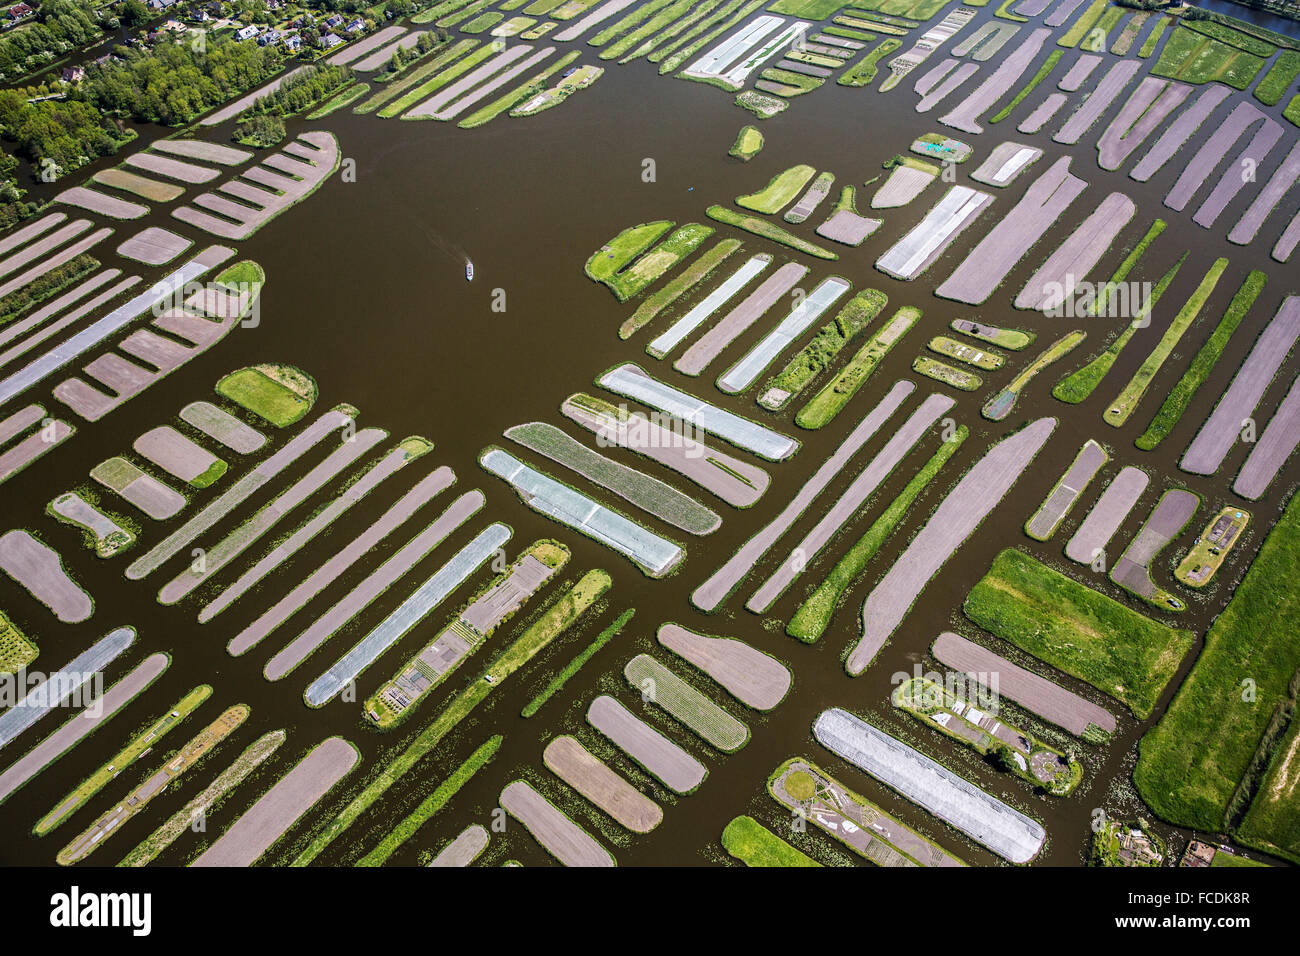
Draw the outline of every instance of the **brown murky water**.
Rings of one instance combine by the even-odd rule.
[[[539,536],[559,536],[574,549],[568,577],[599,565],[615,576],[607,606],[512,679],[323,855],[321,863],[347,863],[369,848],[490,733],[506,735],[499,756],[393,859],[409,865],[472,822],[488,823],[502,786],[523,774],[603,838],[623,865],[703,864],[724,859],[717,837],[731,816],[749,812],[788,836],[788,817],[763,789],[768,774],[789,755],[804,754],[969,862],[998,861],[816,745],[809,729],[819,711],[834,704],[867,715],[1043,821],[1051,836],[1041,863],[1081,863],[1094,808],[1137,810],[1127,781],[1141,725],[1124,713],[1113,745],[1085,751],[1086,781],[1069,799],[1040,798],[918,724],[890,714],[891,675],[925,661],[929,643],[944,628],[977,633],[960,615],[960,602],[1000,549],[1014,545],[1063,567],[1062,547],[1103,485],[1125,463],[1141,464],[1155,479],[1111,545],[1122,549],[1166,487],[1182,484],[1204,497],[1188,533],[1158,561],[1157,580],[1170,586],[1173,562],[1210,515],[1232,499],[1227,487],[1248,450],[1236,447],[1217,477],[1197,480],[1176,471],[1176,460],[1284,294],[1298,291],[1294,271],[1267,260],[1267,250],[1298,202],[1294,194],[1248,250],[1222,238],[1250,199],[1240,195],[1210,232],[1160,205],[1190,149],[1147,185],[1097,169],[1093,144],[1122,98],[1070,154],[1090,186],[1052,234],[1061,239],[1112,189],[1134,196],[1141,210],[1122,238],[1130,246],[1162,211],[1172,226],[1152,247],[1133,278],[1154,280],[1189,246],[1192,253],[1147,330],[1134,339],[1089,402],[1070,408],[1048,395],[1066,365],[1042,373],[1003,424],[984,421],[978,408],[1038,350],[1033,345],[971,394],[959,393],[954,417],[971,427],[971,438],[912,509],[816,646],[786,638],[782,626],[807,591],[919,467],[930,450],[915,451],[851,527],[762,620],[740,606],[786,551],[778,545],[721,612],[707,619],[688,605],[689,592],[777,511],[898,377],[918,380],[917,400],[943,387],[912,375],[911,361],[956,316],[1036,330],[1039,348],[1073,327],[1086,327],[1090,338],[1067,362],[1072,369],[1103,345],[1111,329],[1100,320],[1048,319],[1010,309],[1009,301],[1049,250],[1029,254],[985,309],[968,310],[929,294],[1060,148],[1044,133],[1024,138],[1008,122],[985,130],[958,181],[1006,137],[1043,146],[1049,155],[997,199],[954,248],[913,284],[890,280],[871,265],[941,194],[935,185],[908,208],[886,212],[881,232],[834,263],[813,263],[804,289],[832,272],[924,309],[926,315],[830,428],[798,436],[805,446],[790,463],[770,466],[774,484],[757,507],[741,513],[717,504],[725,525],[711,537],[686,541],[690,556],[674,577],[653,583],[615,554],[531,512],[475,463],[478,452],[511,425],[536,418],[560,423],[559,402],[613,364],[628,361],[756,420],[765,416],[749,397],[730,398],[712,388],[711,374],[692,382],[641,351],[665,319],[623,343],[614,330],[631,311],[581,272],[586,256],[624,226],[652,219],[701,221],[706,206],[757,188],[792,163],[806,162],[859,186],[919,134],[941,127],[914,112],[910,82],[885,95],[827,85],[762,126],[768,145],[748,166],[725,155],[746,115],[716,88],[659,77],[650,64],[611,68],[592,89],[533,120],[499,120],[477,131],[338,113],[319,124],[335,131],[358,170],[355,184],[335,180],[239,248],[268,270],[260,328],[243,330],[4,486],[6,526],[31,526],[59,549],[98,602],[90,623],[53,626],[47,612],[5,584],[4,605],[41,640],[41,665],[58,665],[113,626],[130,622],[141,632],[132,660],[159,648],[175,656],[169,672],[94,739],[54,765],[4,806],[2,863],[41,864],[122,794],[154,759],[112,784],[56,834],[38,842],[29,828],[56,800],[194,684],[216,687],[212,701],[166,742],[175,747],[236,699],[252,704],[254,714],[238,734],[90,859],[99,866],[116,862],[262,732],[287,726],[289,744],[211,817],[209,836],[184,835],[161,860],[173,864],[187,860],[317,741],[341,733],[361,747],[366,763],[272,854],[282,862],[515,634],[526,616],[505,629],[398,733],[384,737],[367,728],[355,703],[308,711],[300,695],[309,682],[490,519],[513,526],[512,554]],[[433,455],[392,479],[277,575],[208,626],[195,624],[196,602],[164,609],[153,600],[166,575],[127,583],[124,559],[98,563],[71,530],[42,515],[45,503],[148,428],[169,419],[231,368],[264,361],[290,362],[314,374],[321,388],[319,411],[344,400],[361,408],[360,424],[433,439]],[[541,750],[550,736],[568,731],[609,756],[582,718],[588,701],[603,690],[639,707],[620,670],[666,620],[744,639],[785,661],[796,675],[792,695],[770,715],[743,714],[754,736],[741,752],[723,759],[653,712],[649,718],[705,761],[711,774],[695,795],[677,799],[650,785],[665,807],[665,822],[650,836],[627,837],[542,769]],[[240,660],[223,651],[232,635],[377,515],[432,465],[453,466],[461,489],[485,488],[486,509],[287,681],[269,685],[260,674],[266,659],[293,635],[286,629]],[[860,602],[962,472],[998,438],[1041,414],[1059,418],[1058,431],[1010,495],[931,583],[894,638],[861,679],[846,677],[840,658],[857,636]],[[1154,454],[1131,446],[1252,266],[1273,278],[1172,437]],[[1216,256],[1231,263],[1200,319],[1126,427],[1113,431],[1100,417]],[[1020,528],[1089,436],[1111,448],[1111,462],[1051,542],[1033,543]],[[1203,635],[1300,475],[1294,460],[1253,511],[1256,520],[1213,589],[1176,620]],[[531,721],[517,716],[534,692],[626,606],[639,609],[629,627]],[[358,689],[362,700],[479,584],[476,576],[366,674]],[[550,859],[519,826],[510,825],[481,860],[545,864]],[[788,550],[853,477],[846,472],[783,542]],[[831,839],[812,833],[795,841],[827,860],[851,860]],[[355,581],[415,531],[412,523],[363,561]],[[723,369],[771,327],[765,319],[731,348],[716,369]],[[1296,370],[1293,360],[1261,406],[1271,413]],[[342,593],[337,586],[294,619],[301,627]],[[1014,719],[1061,745],[1072,740],[1017,713]],[[1070,569],[1113,597],[1123,596],[1104,576]],[[889,436],[886,428],[855,459],[864,464]],[[645,460],[626,459],[684,488],[676,477]],[[1113,248],[1098,274],[1107,276],[1127,250]],[[296,478],[324,456],[323,448],[291,469]],[[505,290],[507,311],[490,310],[495,289]],[[792,433],[794,405],[773,423]],[[473,284],[462,277],[465,255],[476,263]],[[645,159],[655,162],[656,181],[641,180]],[[785,250],[750,238],[750,252]],[[817,216],[796,231],[813,239]],[[48,719],[22,746],[54,728]],[[858,193],[864,213],[874,186]]]

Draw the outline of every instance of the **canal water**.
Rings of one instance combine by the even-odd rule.
[[[822,834],[792,835],[790,816],[765,793],[765,779],[786,758],[802,754],[972,864],[999,861],[821,748],[810,736],[816,714],[837,705],[865,716],[1044,822],[1051,837],[1041,863],[1069,866],[1083,861],[1096,808],[1127,814],[1141,809],[1128,782],[1138,738],[1168,704],[1143,723],[1077,681],[1064,682],[1120,715],[1120,730],[1110,747],[1088,747],[1013,710],[1012,720],[1084,755],[1085,783],[1068,799],[1041,797],[888,706],[893,674],[926,665],[928,646],[944,629],[980,636],[959,611],[964,597],[1002,549],[1016,546],[1065,569],[1061,550],[1103,485],[1126,463],[1144,467],[1154,480],[1111,544],[1116,558],[1166,488],[1185,485],[1204,499],[1191,528],[1157,563],[1156,580],[1173,589],[1171,566],[1211,515],[1232,500],[1228,487],[1249,448],[1237,446],[1214,478],[1181,475],[1175,462],[1285,293],[1297,293],[1296,270],[1270,261],[1267,251],[1300,200],[1294,193],[1247,249],[1223,238],[1251,197],[1238,196],[1212,231],[1197,228],[1186,214],[1163,209],[1162,198],[1207,130],[1148,184],[1096,168],[1094,141],[1123,102],[1121,97],[1076,148],[1049,142],[1065,115],[1034,137],[987,124],[958,183],[1000,142],[1012,138],[1047,150],[921,278],[904,284],[873,269],[875,259],[917,222],[946,186],[936,183],[908,208],[885,211],[880,232],[833,263],[811,262],[804,290],[833,273],[924,310],[924,317],[829,428],[798,433],[791,409],[770,417],[747,396],[726,397],[711,380],[767,332],[774,317],[761,320],[696,381],[643,354],[664,318],[626,343],[615,332],[633,308],[583,276],[585,258],[625,226],[659,218],[689,223],[801,162],[859,186],[858,209],[865,214],[882,164],[921,134],[944,128],[915,111],[910,81],[887,94],[827,85],[761,125],[767,145],[747,166],[726,156],[739,128],[752,119],[717,88],[663,77],[645,62],[611,67],[595,86],[532,120],[501,119],[476,130],[339,113],[316,124],[293,120],[290,131],[324,127],[338,134],[356,181],[338,177],[238,248],[267,269],[259,327],[244,329],[95,425],[3,487],[6,526],[31,526],[58,549],[97,602],[91,621],[67,627],[6,584],[4,606],[40,640],[42,666],[57,666],[117,624],[140,630],[134,661],[159,648],[174,655],[170,671],[116,720],[13,797],[4,808],[2,863],[50,864],[58,849],[125,793],[156,759],[109,785],[69,824],[40,841],[29,830],[49,806],[193,685],[212,682],[213,700],[166,742],[170,750],[236,700],[254,708],[241,731],[90,859],[113,864],[266,730],[288,728],[289,742],[211,817],[208,835],[185,834],[160,861],[186,861],[318,741],[337,733],[358,744],[365,761],[271,856],[287,859],[517,633],[526,613],[496,637],[399,731],[383,736],[367,727],[358,702],[308,710],[300,696],[307,685],[490,519],[512,525],[511,555],[542,535],[560,538],[574,550],[566,578],[602,566],[615,578],[606,606],[511,679],[319,859],[344,864],[372,846],[491,733],[506,736],[499,756],[393,858],[408,865],[473,822],[489,825],[502,786],[524,776],[607,842],[622,865],[702,865],[725,860],[717,839],[731,817],[748,812],[825,860],[855,861]],[[436,451],[374,492],[282,572],[209,624],[196,624],[197,602],[164,609],[153,600],[169,573],[126,582],[124,558],[104,563],[80,548],[78,534],[42,515],[47,501],[199,397],[227,370],[259,362],[288,362],[312,373],[321,388],[317,414],[343,400],[360,408],[359,424],[432,439]],[[628,361],[734,411],[798,435],[804,446],[792,461],[768,466],[773,485],[757,506],[742,513],[710,500],[725,522],[708,538],[684,540],[689,557],[673,577],[651,582],[618,555],[532,512],[475,461],[512,424],[543,419],[582,435],[558,414],[561,401],[610,366]],[[857,472],[843,473],[717,615],[703,616],[688,605],[689,592],[779,510],[898,378],[917,381],[916,402],[944,387],[911,373],[911,361],[956,317],[1032,330],[1039,338],[973,393],[957,393],[953,417],[972,433],[874,560],[819,643],[807,647],[782,632],[802,597],[902,488],[936,445],[932,440],[912,454],[829,550],[763,618],[741,605]],[[1050,240],[1031,250],[985,307],[973,309],[937,299],[931,291],[1058,154],[1090,184],[1049,235],[1059,241],[1115,189],[1136,199],[1140,211],[1097,271],[1106,277],[1157,215],[1171,222],[1132,277],[1153,282],[1187,249],[1191,252],[1175,283],[1088,402],[1070,407],[1049,397],[1052,384],[1107,343],[1120,320],[1052,319],[1013,310],[1010,300],[1054,246]],[[435,463],[454,467],[460,491],[483,487],[488,507],[288,679],[273,685],[260,676],[265,660],[342,593],[337,586],[243,659],[226,656],[227,640],[370,521]],[[742,639],[784,661],[795,675],[791,695],[768,716],[747,712],[720,691],[715,696],[752,726],[751,742],[724,758],[641,704],[621,676],[624,663],[641,650],[688,671],[653,641],[664,621]],[[841,657],[858,636],[860,603],[953,484],[992,443],[1042,414],[1058,418],[1057,432],[1010,494],[934,579],[865,675],[849,679]],[[542,748],[554,734],[571,733],[609,757],[583,716],[592,697],[611,692],[704,760],[710,776],[694,795],[679,798],[646,784],[665,807],[664,823],[649,836],[626,836],[542,769]],[[1268,271],[1270,283],[1173,435],[1153,454],[1132,446],[1251,267]],[[1208,305],[1125,428],[1111,429],[1100,417],[1217,256],[1231,261]],[[1215,584],[1179,617],[1150,612],[1203,636],[1300,476],[1294,460],[1252,510],[1255,521]],[[1050,543],[1034,543],[1020,530],[1088,437],[1105,443],[1113,459]],[[983,420],[979,407],[1041,348],[1077,326],[1089,334],[1082,348],[1035,380],[1004,423]],[[519,709],[619,611],[637,608],[632,624],[532,720],[519,718]],[[480,585],[476,576],[363,676],[357,697],[365,699]],[[544,864],[550,859],[516,823],[492,842],[483,861]],[[349,587],[416,530],[412,522],[346,577]],[[750,237],[712,281],[757,251],[787,259],[786,249]],[[1261,428],[1297,370],[1291,361],[1262,401]],[[1103,575],[1069,565],[1069,573],[1124,601]],[[694,488],[645,459],[625,459],[688,491]],[[860,468],[890,436],[889,425],[855,459]],[[319,461],[324,449],[295,465],[280,487]],[[1049,89],[1045,83],[1014,116],[1018,122]],[[794,231],[813,240],[820,213]],[[687,536],[647,518],[648,525],[680,540]],[[989,638],[990,646],[1027,663],[1015,650]],[[475,281],[465,282],[464,258],[474,261]],[[172,222],[160,211],[140,225]],[[151,525],[139,549],[161,537]],[[1282,148],[1260,170],[1271,174]]]

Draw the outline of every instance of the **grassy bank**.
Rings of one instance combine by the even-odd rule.
[[[859,335],[877,317],[888,303],[886,294],[876,289],[864,289],[845,304],[831,322],[823,326],[809,343],[791,359],[784,369],[768,381],[760,394],[760,404],[773,411],[783,408],[829,366],[847,344]]]
[[[774,176],[762,190],[751,194],[739,196],[735,200],[736,205],[755,212],[766,214],[775,214],[794,200],[816,173],[815,167],[805,165],[796,165]]]
[[[715,205],[708,208],[706,213],[710,218],[793,249],[813,257],[828,260],[838,260],[838,254],[800,238],[781,227],[762,219],[742,214],[723,206]]]
[[[749,816],[738,816],[728,823],[721,836],[721,842],[724,848],[731,856],[750,867],[822,867],[817,862],[772,833]],[[840,0],[835,0],[837,7]]]
[[[1062,379],[1052,388],[1052,395],[1059,400],[1071,404],[1076,404],[1086,400],[1100,383],[1137,330],[1149,323],[1148,316],[1176,275],[1189,253],[1185,252],[1179,259],[1158,281],[1147,303],[1103,352],[1096,356],[1086,365]]]
[[[723,239],[703,253],[660,289],[646,298],[631,316],[619,328],[619,338],[626,339],[650,322],[663,310],[700,282],[709,276],[720,263],[742,246],[742,241],[734,239]]]
[[[1127,705],[1140,720],[1149,716],[1194,639],[1190,631],[1171,629],[1050,568],[1020,551],[1009,549],[999,553],[990,570],[969,593],[962,610],[974,623],[1060,670],[1086,682]]]
[[[636,613],[634,607],[626,610],[607,627],[585,648],[551,679],[548,683],[521,711],[521,717],[530,718],[563,687],[592,657],[617,636]]]
[[[84,780],[61,800],[56,801],[52,809],[33,828],[33,833],[39,837],[48,834],[79,809],[105,786],[123,772],[211,696],[212,686],[204,684],[194,688],[156,720],[142,730],[116,755]]]
[[[1063,55],[1063,50],[1052,50],[1046,60],[1037,72],[1006,106],[991,118],[989,122],[995,124],[1007,118],[1053,70]]]
[[[1209,338],[1201,347],[1183,375],[1175,385],[1148,427],[1134,443],[1138,448],[1149,451],[1157,447],[1177,424],[1197,391],[1216,365],[1231,337],[1262,290],[1267,279],[1266,273],[1256,270],[1251,272],[1236,293],[1224,315]]]
[[[956,431],[912,478],[904,489],[835,565],[827,576],[798,609],[786,626],[786,633],[806,643],[813,643],[824,633],[841,602],[844,593],[861,574],[901,521],[913,502],[965,440],[969,432],[963,424]]]
[[[1242,785],[1249,790],[1266,765],[1270,747],[1278,738],[1277,717],[1294,707],[1296,675],[1300,665],[1300,645],[1294,637],[1300,628],[1300,591],[1293,586],[1300,572],[1300,498],[1293,497],[1225,609],[1207,632],[1204,649],[1158,724],[1142,738],[1133,777],[1141,796],[1158,816],[1174,824],[1215,832],[1224,830],[1234,795]],[[1300,819],[1296,788],[1292,788],[1288,806],[1292,820]],[[1271,810],[1263,809],[1254,821],[1256,838],[1260,836]]]
[[[1115,427],[1123,425],[1141,400],[1151,382],[1182,337],[1195,321],[1228,265],[1227,258],[1220,258],[1214,262],[1192,295],[1177,313],[1152,351],[1103,414],[1103,421]]]
[[[563,595],[486,668],[482,676],[456,696],[438,716],[422,730],[400,754],[386,765],[379,773],[337,816],[324,827],[292,862],[292,866],[304,866],[310,863],[391,787],[428,754],[502,683],[539,653],[578,619],[613,583],[608,573],[597,569],[589,572],[569,591]]]
[[[894,346],[922,317],[921,309],[906,306],[896,311],[888,321],[882,324],[835,378],[818,392],[796,415],[795,422],[801,428],[816,429],[829,423],[844,407]]]
[[[420,827],[437,813],[488,763],[494,758],[504,739],[502,735],[494,735],[481,745],[457,769],[438,785],[432,794],[428,797],[373,849],[355,864],[360,867],[375,867],[383,865]]]

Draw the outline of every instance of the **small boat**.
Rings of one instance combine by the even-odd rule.
[[[474,274],[474,267],[472,261],[468,260],[467,259],[465,271],[467,281],[472,281]]]

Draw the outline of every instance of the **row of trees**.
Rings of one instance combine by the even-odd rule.
[[[0,38],[0,79],[14,79],[27,74],[67,52],[104,36],[104,28],[116,23],[107,19],[101,20],[102,14],[94,8],[91,0],[44,0],[37,14],[36,22],[11,31]]]
[[[343,65],[317,65],[288,78],[273,92],[258,99],[244,111],[243,118],[258,115],[290,116],[310,107],[351,80],[353,75],[350,67]]]
[[[399,46],[394,52],[386,67],[385,72],[391,74],[399,72],[406,64],[423,56],[435,47],[441,41],[441,37],[435,35],[433,30],[421,32],[414,47],[408,48]]]

